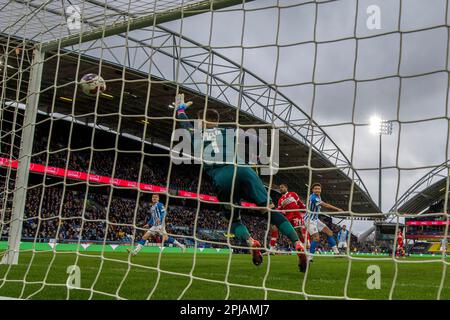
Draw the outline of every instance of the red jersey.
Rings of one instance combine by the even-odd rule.
[[[305,212],[301,213],[300,210],[302,209],[306,209],[306,207],[299,197],[295,192],[286,192],[278,201],[278,210],[292,210],[294,211],[284,212],[283,213],[288,219],[289,220],[293,218],[301,218]]]
[[[397,245],[401,247],[403,247],[403,242],[404,238],[403,237],[403,233],[401,232],[399,232],[397,236]]]
[[[294,228],[301,228],[301,232],[300,239],[303,244],[304,240],[304,237],[307,236],[307,249],[309,246],[310,236],[303,222],[303,217],[305,212],[299,211],[306,208],[306,207],[299,197],[295,192],[286,192],[278,201],[278,207],[277,209],[282,211],[282,212]],[[282,210],[292,210],[294,211],[285,212]]]

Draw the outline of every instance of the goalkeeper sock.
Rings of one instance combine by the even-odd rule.
[[[315,253],[316,247],[318,242],[316,241],[312,241],[310,245],[310,253],[313,254]]]
[[[279,212],[275,211],[276,212],[271,212],[271,223],[275,225],[281,233],[282,234],[286,236],[294,243],[299,240],[299,238],[295,230],[289,221]]]
[[[235,235],[235,237],[239,240],[243,240],[247,241],[250,237],[250,234],[246,226],[244,225],[240,222],[233,222],[231,226],[231,233]]]

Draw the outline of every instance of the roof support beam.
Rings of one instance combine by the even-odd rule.
[[[94,40],[101,38],[119,34],[160,24],[209,12],[214,10],[218,10],[232,6],[255,1],[253,0],[210,0],[204,1],[159,13],[153,13],[153,14],[137,18],[133,18],[128,21],[122,22],[106,28],[100,27],[87,33],[80,33],[43,43],[41,47],[43,52],[57,49],[60,47],[66,47]]]

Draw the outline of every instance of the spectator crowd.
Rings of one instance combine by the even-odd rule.
[[[139,197],[125,194],[117,194],[108,187],[93,192],[69,187],[61,180],[50,186],[45,185],[42,181],[30,186],[27,193],[23,226],[23,239],[38,241],[48,241],[55,239],[61,242],[82,241],[129,242],[140,239],[144,231],[142,227],[145,225],[150,204],[148,195]],[[174,190],[198,191],[199,166],[171,165],[167,154],[154,155],[152,150],[143,152],[137,148],[121,148],[129,142],[121,142],[120,149],[107,144],[107,139],[92,148],[90,139],[82,131],[72,132],[69,143],[67,134],[52,134],[49,143],[48,128],[38,127],[36,129],[31,162],[51,166],[161,186],[169,186],[169,193]],[[196,240],[207,246],[217,246],[226,245],[227,239],[228,222],[217,207],[198,206],[197,202],[183,202],[174,204],[169,203],[166,223],[168,232],[176,236],[179,241],[192,245]],[[8,235],[13,185],[6,187],[5,181],[14,181],[8,176],[7,169],[1,170],[0,193],[0,204],[1,214],[0,235],[4,240]],[[244,210],[242,218],[253,237],[263,242],[269,236],[267,220],[263,214],[251,214]],[[2,142],[1,158],[17,158],[17,148]],[[207,175],[202,175],[200,193],[213,194],[213,186]],[[291,243],[284,237],[280,236],[279,247],[289,249]],[[331,220],[325,217],[324,222],[336,233],[340,230]],[[327,249],[327,242],[323,237],[321,244],[322,249]]]
[[[55,238],[60,242],[88,241],[101,242],[129,242],[133,239],[138,240],[143,234],[151,204],[142,197],[140,200],[105,194],[72,190],[55,187],[44,187],[38,185],[28,190],[27,195],[23,228],[23,239],[47,242]],[[226,246],[227,242],[226,236],[229,224],[221,211],[201,206],[198,208],[194,205],[177,205],[168,205],[166,224],[167,232],[175,236],[179,241],[193,246],[195,239],[204,246],[217,247]],[[262,240],[266,238],[267,230],[267,220],[263,214],[243,211],[241,216],[244,223],[254,238]],[[287,238],[280,236],[278,244],[281,249],[290,249],[291,245]],[[9,217],[5,217],[1,226],[3,233],[3,237],[7,237],[9,226],[7,222]],[[339,231],[339,227],[332,223],[330,218],[322,220],[335,232]],[[328,249],[325,237],[321,242],[322,249]],[[151,240],[158,243],[162,240],[156,237]]]

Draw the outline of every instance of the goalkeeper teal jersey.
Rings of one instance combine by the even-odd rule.
[[[235,151],[235,129],[231,128],[218,127],[209,129],[195,129],[193,125],[189,120],[180,122],[181,127],[190,130],[192,141],[191,141],[194,148],[193,156],[198,160],[203,162],[204,169],[207,173],[212,169],[228,165],[232,165],[234,163]],[[184,112],[177,115],[177,119],[190,120]],[[237,159],[238,164],[241,159]],[[202,142],[203,144],[203,151],[202,148]]]
[[[201,157],[204,171],[212,178],[215,191],[219,200],[225,202],[232,202],[238,204],[243,198],[260,206],[266,206],[268,198],[268,193],[261,180],[253,169],[247,166],[235,166],[233,159],[235,154],[234,149],[236,139],[235,136],[235,129],[225,128],[216,128],[203,130],[199,129],[194,129],[192,123],[188,121],[181,121],[181,126],[186,129],[190,130],[193,139],[192,143],[197,150],[201,149],[203,142],[203,157]],[[178,119],[189,120],[185,113],[178,113]],[[236,163],[243,163],[241,159],[237,157]],[[233,186],[233,177],[235,177],[234,186],[234,192],[232,192]],[[270,196],[269,201],[271,202]]]

